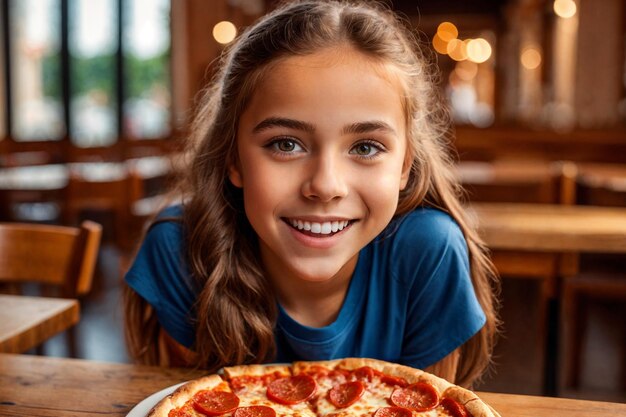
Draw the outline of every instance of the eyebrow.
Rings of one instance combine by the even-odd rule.
[[[375,131],[380,131],[393,134],[397,136],[396,131],[390,125],[385,122],[376,120],[374,121],[357,122],[347,126],[342,130],[342,134],[360,134],[369,133]]]
[[[313,133],[315,130],[315,125],[310,123],[293,119],[280,117],[270,117],[262,121],[254,127],[253,132],[258,133],[264,130],[276,127],[283,127],[296,130],[300,130],[309,133]],[[388,123],[381,121],[376,120],[372,121],[358,122],[345,126],[342,130],[342,134],[362,134],[377,131],[381,131],[397,135],[396,131]]]
[[[300,130],[309,133],[313,133],[315,130],[315,126],[312,124],[306,122],[293,119],[278,117],[272,117],[265,119],[255,126],[252,133],[258,133],[264,130],[269,129],[275,127],[283,127],[291,129]]]

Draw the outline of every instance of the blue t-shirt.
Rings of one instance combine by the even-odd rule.
[[[275,332],[277,348],[276,362],[288,362],[296,360],[320,360],[347,357],[370,357],[424,368],[442,359],[478,332],[485,322],[485,316],[476,298],[470,276],[466,242],[459,227],[450,216],[439,210],[420,208],[395,220],[373,241],[360,251],[356,268],[340,311],[334,323],[321,328],[304,326],[292,319],[280,306]],[[153,306],[161,325],[169,335],[186,347],[192,347],[194,342],[193,307],[197,293],[185,263],[183,230],[180,222],[168,221],[153,225],[126,277],[127,283]],[[182,214],[180,205],[165,209],[161,216],[178,216]]]

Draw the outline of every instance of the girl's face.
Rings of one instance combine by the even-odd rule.
[[[234,185],[243,189],[246,215],[258,235],[263,265],[273,280],[327,281],[339,275],[348,277],[353,272],[359,251],[386,227],[396,210],[399,191],[406,185],[410,164],[406,155],[407,141],[401,88],[389,69],[349,47],[324,50],[307,56],[295,56],[279,60],[267,68],[239,122],[237,135],[238,163],[230,167],[229,178]]]

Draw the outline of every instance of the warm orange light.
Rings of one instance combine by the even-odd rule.
[[[454,72],[458,78],[464,81],[469,81],[473,80],[476,76],[478,72],[478,65],[474,62],[465,60],[467,61],[461,61],[456,64]]]
[[[574,0],[555,0],[553,4],[553,8],[555,12],[559,17],[567,19],[572,17],[576,14],[577,10],[577,6]]]
[[[449,22],[442,22],[438,27],[437,31],[437,35],[445,42],[449,42],[454,39],[458,38],[458,29],[453,23]]]
[[[528,69],[532,70],[537,68],[541,65],[542,57],[540,51],[533,47],[529,47],[524,49],[521,55],[520,59],[523,66]]]
[[[467,53],[468,59],[476,63],[482,63],[486,61],[491,57],[492,51],[491,46],[488,41],[482,38],[478,38],[476,39],[471,39],[467,44]]]
[[[433,39],[432,43],[435,50],[439,53],[445,55],[447,54],[447,48],[448,42],[445,41],[440,38],[438,34],[436,34],[433,38]]]
[[[453,60],[458,61],[462,61],[467,59],[466,43],[458,39],[453,39],[448,43],[447,50],[448,54]]]
[[[237,30],[234,24],[228,21],[221,21],[214,26],[213,31],[213,36],[218,43],[223,44],[227,44],[234,40],[237,34]]]

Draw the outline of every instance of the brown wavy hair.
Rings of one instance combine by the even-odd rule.
[[[190,271],[201,289],[195,309],[197,313],[195,350],[198,356],[198,366],[213,371],[225,365],[271,362],[275,353],[274,328],[277,315],[273,290],[264,275],[258,252],[257,237],[245,216],[241,190],[234,187],[228,179],[228,167],[236,161],[236,133],[238,121],[268,65],[278,59],[295,55],[306,55],[322,49],[349,45],[374,60],[392,64],[398,71],[405,94],[404,98],[409,146],[413,159],[408,186],[400,193],[396,217],[422,206],[434,207],[449,213],[461,227],[468,245],[472,280],[478,299],[487,318],[486,325],[462,347],[456,378],[457,384],[468,385],[483,373],[490,360],[498,325],[495,294],[498,284],[485,247],[468,219],[461,201],[462,191],[453,174],[449,146],[451,127],[449,114],[439,94],[437,72],[427,48],[422,47],[408,24],[379,2],[325,1],[289,1],[279,6],[241,34],[222,54],[217,71],[204,96],[191,129],[189,149],[193,159],[181,186],[186,196],[183,219]],[[127,299],[127,333],[130,337],[131,354],[147,363],[157,363],[156,345],[158,325],[151,311],[137,295],[131,292]]]

